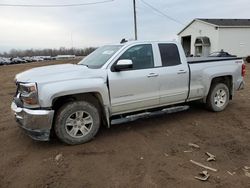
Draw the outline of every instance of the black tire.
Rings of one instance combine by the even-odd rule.
[[[63,142],[70,145],[73,145],[85,143],[89,141],[94,138],[98,131],[100,126],[100,115],[99,111],[96,106],[86,101],[74,101],[66,104],[59,109],[56,115],[55,126],[54,125],[55,132],[58,138]],[[86,118],[90,119],[91,123],[88,125],[84,123]],[[79,113],[79,118],[82,112],[83,113],[81,120],[77,118]],[[82,127],[86,128],[87,130],[82,131]],[[72,128],[70,131],[71,124],[72,122]],[[83,132],[86,131],[85,135]],[[66,123],[66,121],[71,123]],[[78,127],[83,126],[80,128]],[[74,131],[77,130],[79,131]]]
[[[207,108],[212,111],[217,112],[223,111],[227,106],[229,102],[229,90],[227,85],[223,83],[213,83],[211,87],[209,93],[207,97],[206,104]],[[216,98],[218,97],[217,92],[221,93],[219,92],[221,91],[225,92],[225,97],[221,97],[220,99]],[[226,102],[223,102],[224,101]]]

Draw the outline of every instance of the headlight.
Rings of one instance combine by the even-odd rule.
[[[28,107],[32,108],[39,107],[38,100],[38,93],[36,83],[19,83],[18,87],[18,91],[20,94],[20,98],[23,103],[24,107]]]

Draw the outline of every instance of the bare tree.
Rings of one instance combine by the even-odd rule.
[[[32,49],[22,50],[12,49],[8,52],[6,52],[0,53],[0,56],[5,57],[16,57],[35,56],[53,56],[51,57],[58,55],[69,55],[84,56],[88,55],[96,49],[96,47],[88,47],[83,49],[79,48],[69,48],[61,47],[58,49]]]

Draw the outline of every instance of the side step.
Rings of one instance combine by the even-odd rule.
[[[177,106],[173,107],[165,108],[161,110],[150,112],[146,112],[130,115],[124,116],[126,117],[120,116],[122,117],[111,120],[111,125],[120,124],[129,122],[134,121],[138,119],[151,117],[165,114],[169,114],[177,112],[184,111],[189,109],[189,106],[185,105],[183,106]]]

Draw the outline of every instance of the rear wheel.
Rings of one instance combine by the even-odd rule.
[[[68,103],[62,107],[61,107],[57,113],[55,124],[55,132],[59,139],[65,143],[72,145],[85,143],[92,139],[95,136],[99,129],[100,125],[100,115],[98,110],[97,107],[90,103],[86,101],[74,101],[76,102],[72,102]]]
[[[229,101],[229,90],[227,85],[223,83],[216,83],[212,85],[207,98],[206,104],[209,110],[217,112],[224,110],[227,106]]]

